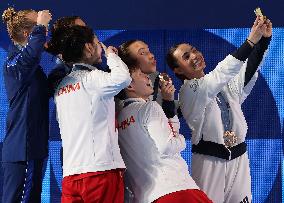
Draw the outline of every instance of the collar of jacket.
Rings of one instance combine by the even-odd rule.
[[[73,66],[72,71],[81,70],[85,70],[89,71],[96,70],[97,68],[91,65],[83,63],[74,63]]]
[[[12,57],[14,56],[21,52],[21,51],[15,44],[11,44],[9,47],[9,49],[8,58],[12,58],[10,57],[14,58]]]
[[[147,102],[147,101],[141,98],[128,98],[124,100],[123,104],[123,108],[125,108],[126,107],[132,103],[136,102],[140,102],[144,103]]]

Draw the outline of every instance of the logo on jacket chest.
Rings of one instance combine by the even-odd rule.
[[[199,86],[198,80],[196,79],[194,79],[189,85],[189,87],[194,91],[192,92],[196,92]]]
[[[60,88],[59,89],[57,93],[57,96],[62,96],[60,95],[72,93],[77,91],[80,90],[80,84],[79,82],[75,84],[67,84],[67,85]]]

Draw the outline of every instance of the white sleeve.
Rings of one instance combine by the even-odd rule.
[[[110,96],[110,97],[114,96],[119,93],[119,92],[130,84],[131,80],[130,74],[127,66],[116,54],[112,53],[110,53],[107,58],[107,63],[111,71],[110,73],[99,70],[95,70],[90,72],[84,79],[83,77],[83,84],[88,92],[92,93],[93,91],[98,92],[105,96]]]
[[[196,131],[200,131],[200,125],[204,116],[205,108],[216,96],[230,80],[238,74],[244,62],[241,61],[230,55],[223,60],[224,61],[219,62],[215,69],[200,79],[186,80],[180,91],[179,98],[180,105],[182,113],[188,124],[191,129]]]
[[[179,122],[177,117],[171,118],[171,124],[169,124],[169,121],[163,111],[160,105],[156,102],[149,102],[146,106],[144,113],[144,117],[143,122],[150,136],[153,140],[159,152],[163,155],[167,156],[176,154],[181,152],[185,147],[185,140],[183,136],[179,134]]]
[[[239,102],[241,105],[250,93],[255,84],[256,81],[258,77],[258,69],[255,73],[246,86],[244,86],[245,79],[245,75],[247,62],[246,62],[241,69],[241,70],[238,75],[233,78],[228,84],[228,86],[232,94],[237,96],[239,98]]]
[[[245,76],[247,64],[248,59],[246,61],[238,75],[236,76],[230,81],[229,86],[233,94],[237,94],[239,97],[239,103],[242,104],[247,97],[249,95],[255,84],[257,79],[258,79],[258,72],[262,66],[268,50],[266,50],[263,55],[262,60],[259,65],[256,71],[253,76],[247,84],[248,85],[244,86],[245,80]]]
[[[247,97],[251,92],[251,91],[253,88],[257,80],[259,74],[258,71],[256,71],[252,78],[250,80],[248,84],[244,87],[243,88],[242,94],[240,96],[240,104],[242,104]]]
[[[173,118],[169,118],[168,121],[169,124],[171,128],[174,133],[179,133],[180,125],[180,124],[179,120],[176,114]]]

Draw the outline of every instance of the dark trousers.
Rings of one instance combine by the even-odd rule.
[[[44,159],[38,159],[36,160],[32,160],[24,162],[25,161],[17,162],[4,162],[2,163],[4,175],[3,186],[3,191],[2,202],[9,203],[21,203],[19,202],[28,203],[41,203],[42,179],[43,173]]]

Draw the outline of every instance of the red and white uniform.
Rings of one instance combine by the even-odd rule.
[[[131,98],[125,100],[125,104],[130,103],[121,110],[118,118],[119,140],[122,155],[127,167],[126,175],[128,183],[127,187],[134,193],[134,202],[139,203],[150,203],[167,194],[182,190],[193,189],[199,189],[195,182],[191,177],[188,171],[188,167],[185,161],[181,156],[180,152],[185,148],[185,139],[179,132],[179,121],[176,115],[172,120],[167,118],[159,104],[154,101],[146,101],[140,98]]]
[[[127,67],[117,55],[110,53],[107,58],[107,63],[112,72],[108,73],[98,70],[94,67],[86,64],[75,64],[72,72],[62,80],[57,89],[54,96],[57,110],[57,118],[59,122],[63,148],[63,177],[90,172],[94,172],[103,171],[120,168],[126,168],[121,156],[118,144],[118,133],[115,127],[115,111],[114,96],[130,84],[131,78]],[[77,69],[77,67],[85,67],[85,69]]]
[[[217,103],[217,94],[221,92],[229,103],[230,107],[230,114],[232,122],[232,131],[234,131],[237,137],[237,142],[234,144],[237,145],[245,141],[247,130],[247,124],[245,118],[241,109],[241,105],[250,92],[256,81],[258,75],[257,71],[248,84],[244,87],[246,64],[230,55],[220,62],[214,70],[199,79],[185,80],[183,85],[180,90],[179,95],[180,104],[183,115],[192,131],[192,144],[197,145],[202,140],[224,145],[224,129],[221,116],[221,111]],[[192,159],[192,176],[198,185],[209,197],[215,203],[238,203],[243,201],[247,201],[251,202],[251,181],[249,167],[249,162],[247,152],[232,160],[223,159],[212,156],[194,153]]]

